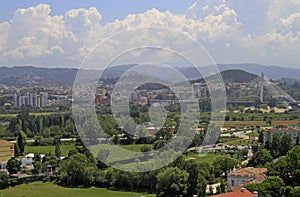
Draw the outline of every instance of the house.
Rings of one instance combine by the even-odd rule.
[[[23,158],[21,159],[22,163],[21,167],[26,167],[32,165],[34,161],[34,153],[30,153],[28,154]]]
[[[14,153],[14,145],[15,147],[14,143],[10,142],[6,140],[0,140],[0,160],[1,170],[5,170],[6,168],[6,164],[9,159],[15,156]]]
[[[248,168],[235,169],[235,168],[228,173],[227,179],[227,183],[229,190],[234,191],[235,191],[236,188],[240,189],[240,186],[244,186],[248,184],[259,183],[261,183],[266,177],[267,168],[260,168],[246,167]]]
[[[209,197],[258,197],[258,193],[257,192],[253,192],[253,193],[248,190],[244,188],[240,188],[242,189],[232,192],[225,193],[211,196]]]
[[[287,129],[281,128],[269,128],[264,131],[264,143],[269,140],[270,141],[272,140],[273,136],[275,133],[279,134],[280,138],[282,138],[285,134],[290,135],[292,139],[293,145],[295,145],[297,140],[297,137],[300,136],[300,128],[285,128]]]

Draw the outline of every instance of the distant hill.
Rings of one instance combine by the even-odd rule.
[[[256,75],[260,76],[261,74],[262,71],[267,79],[272,79],[291,78],[296,79],[300,79],[300,65],[298,70],[298,68],[283,67],[277,66],[268,66],[256,64],[248,64],[244,63],[246,64],[219,64],[218,66],[221,72],[222,71],[230,69],[236,69],[243,70]]]
[[[67,85],[72,85],[75,79],[78,69],[70,68],[44,68],[28,66],[21,66],[19,67],[0,67],[0,84],[8,86],[12,85],[18,87],[34,86],[54,84]],[[220,71],[229,71],[227,72],[222,72],[223,78],[226,81],[233,80],[237,82],[249,81],[256,75],[260,76],[261,72],[264,72],[266,78],[275,80],[285,78],[300,80],[300,69],[294,68],[288,68],[276,66],[267,66],[255,64],[219,64],[218,66]],[[198,80],[201,78],[210,76],[215,74],[211,66],[207,66],[199,68],[200,72],[194,67],[177,68],[188,80]],[[134,67],[134,65],[118,65],[105,70],[104,74],[105,78],[115,78],[119,77],[128,70]],[[176,77],[171,74],[167,68],[161,68],[157,69],[149,68],[148,73],[152,73],[152,76],[156,76],[161,79],[165,79],[167,81],[174,81]],[[83,73],[87,78],[91,77],[100,76],[101,71],[89,70],[84,70]],[[141,74],[146,71],[142,70],[143,71],[136,71]],[[182,81],[182,78],[177,78],[178,82]],[[206,73],[206,76],[202,76],[201,73]],[[246,71],[244,73],[240,70]]]
[[[264,73],[266,78],[277,80],[275,79],[287,78],[300,79],[300,65],[299,68],[294,68],[275,66],[268,66],[256,64],[245,63],[243,64],[218,64],[217,66],[220,71],[231,70],[235,69],[247,71],[247,72],[260,76],[262,71]],[[188,68],[184,67],[186,68],[179,68],[180,70],[187,78],[192,79],[199,79],[199,73],[197,69],[192,67],[188,67]],[[202,77],[206,77],[210,75],[215,74],[213,68],[212,70],[212,66],[203,66],[205,67],[201,67],[197,68],[202,72],[200,73],[206,73],[208,74]]]
[[[18,87],[22,87],[38,85],[60,84],[61,85],[72,85],[76,76],[78,69],[64,68],[43,68],[28,66],[24,66],[20,67],[0,67],[0,84],[10,86],[12,85]],[[94,73],[94,71],[89,71],[85,71],[87,76],[90,74]]]
[[[259,76],[246,72],[246,71],[234,69],[235,70],[229,70],[223,71],[219,74],[221,75],[224,82],[235,82],[244,83],[249,82],[253,80]],[[219,77],[215,74],[205,78],[210,81],[217,77]],[[201,79],[193,80],[190,81],[193,83],[199,82],[203,82],[205,81],[202,77]]]
[[[222,77],[224,82],[237,82],[242,83],[249,82],[253,80],[258,77],[258,76],[247,72],[242,70],[238,70],[236,69],[234,70],[229,70],[223,71],[220,73]],[[212,77],[214,77],[213,75]]]

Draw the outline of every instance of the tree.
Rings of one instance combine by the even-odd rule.
[[[299,197],[300,195],[300,186],[296,186],[298,187],[294,187],[291,192],[289,196],[290,197]]]
[[[283,156],[286,155],[287,152],[291,149],[292,145],[292,139],[290,135],[286,134],[285,134],[280,141],[279,156]]]
[[[264,143],[264,132],[261,130],[259,133],[258,142],[263,143]]]
[[[206,194],[206,181],[203,175],[200,173],[199,168],[193,161],[191,161],[187,163],[185,168],[189,175],[188,180],[188,187],[187,196],[194,196],[192,195],[205,196]]]
[[[35,172],[35,173],[39,175],[40,171],[42,168],[42,162],[40,161],[34,161],[33,164]]]
[[[15,157],[17,157],[21,155],[20,150],[20,149],[17,143],[15,144],[14,153]]]
[[[158,174],[157,179],[157,183],[156,188],[158,197],[176,197],[180,195],[186,195],[187,193],[188,185],[187,187],[188,182],[188,178],[189,174],[184,170],[180,170],[179,168],[175,167],[170,167]]]
[[[261,104],[260,107],[261,108],[265,110],[269,109],[268,108],[268,105],[264,104]]]
[[[215,177],[219,177],[223,174],[221,173],[225,173],[225,176],[227,176],[228,171],[233,168],[233,167],[239,163],[239,161],[230,157],[226,156],[222,157],[218,157],[218,158],[214,160],[213,164],[214,168],[214,171]]]
[[[277,99],[273,98],[269,100],[268,105],[272,108],[276,106],[276,100]]]
[[[90,186],[92,183],[93,179],[93,175],[96,171],[96,164],[89,161],[88,157],[84,154],[78,153],[77,154],[71,155],[68,159],[64,160],[61,161],[60,170],[59,169],[60,176],[59,183],[63,185],[70,186],[77,186],[81,185],[86,186]]]
[[[274,133],[272,138],[271,147],[270,146],[271,150],[271,155],[274,157],[272,158],[277,158],[279,154],[280,142],[280,137],[278,133]]]
[[[55,155],[57,159],[60,159],[61,153],[61,151],[59,143],[57,141],[55,148]]]
[[[268,162],[269,162],[273,160],[273,158],[268,150],[264,149],[259,149],[253,156],[249,161],[249,166],[258,167],[263,166]]]
[[[299,186],[300,184],[300,178],[299,180],[300,174],[300,146],[295,146],[294,148],[287,152],[285,159],[286,160],[286,164],[283,178],[286,183],[293,186]]]
[[[17,144],[20,150],[20,154],[23,155],[25,148],[26,140],[26,136],[24,132],[23,131],[19,131],[18,133],[17,140]]]
[[[18,173],[20,171],[22,163],[21,161],[14,157],[12,157],[12,158],[8,160],[7,165],[6,167],[10,175]]]
[[[300,135],[298,135],[296,139],[296,141],[295,145],[298,146],[300,145]]]
[[[5,189],[9,184],[9,178],[7,174],[0,174],[0,189]]]
[[[269,176],[271,177],[267,177],[263,182],[259,184],[255,184],[247,185],[246,188],[250,190],[252,192],[256,191],[258,192],[260,196],[273,197],[282,197],[284,192],[285,191],[281,188],[284,188],[285,185],[282,179],[274,176]]]

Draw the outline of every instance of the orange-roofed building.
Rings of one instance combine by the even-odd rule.
[[[227,180],[228,187],[233,191],[240,186],[244,186],[250,184],[255,184],[260,183],[266,178],[267,168],[260,168],[246,167],[248,168],[235,169],[235,168],[228,173]]]
[[[248,190],[244,188],[241,189],[233,192],[230,192],[226,193],[210,196],[211,197],[258,197],[258,193],[256,192],[253,193]]]
[[[14,157],[14,143],[10,142],[6,140],[0,140],[0,164],[1,170],[5,170],[6,168],[6,164],[9,159],[13,157]]]

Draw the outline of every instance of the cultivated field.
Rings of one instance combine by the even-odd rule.
[[[101,188],[67,188],[61,187],[52,183],[34,182],[36,183],[25,184],[3,190],[0,190],[0,196],[7,197],[43,197],[68,197],[66,196],[75,197],[140,197],[143,193],[124,192],[118,191],[113,191]],[[153,197],[156,195],[150,194],[144,194],[145,197]]]

